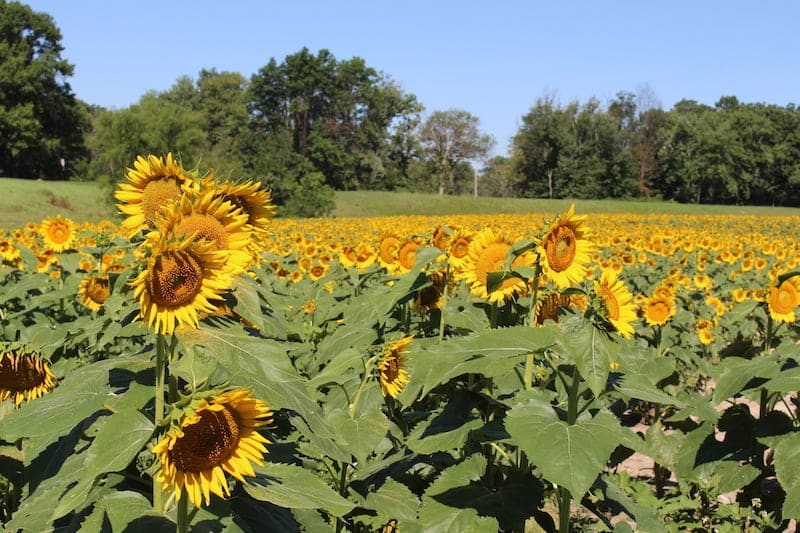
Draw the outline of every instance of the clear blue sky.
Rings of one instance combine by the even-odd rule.
[[[435,1],[297,1],[31,0],[24,3],[51,15],[62,32],[63,56],[75,66],[75,75],[67,80],[79,99],[110,108],[128,107],[148,90],[166,91],[180,75],[196,76],[202,68],[241,72],[248,79],[273,57],[280,61],[306,46],[314,53],[325,47],[339,60],[358,56],[417,96],[428,112],[453,108],[465,109],[478,117],[483,131],[497,138],[496,154],[506,154],[510,139],[538,97],[554,95],[562,104],[595,96],[605,103],[621,90],[635,92],[647,86],[665,110],[684,98],[712,105],[723,95],[735,95],[743,102],[763,102],[781,105],[800,102],[800,1],[681,0],[665,1]]]

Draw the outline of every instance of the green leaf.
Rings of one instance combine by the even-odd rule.
[[[574,361],[580,373],[595,396],[599,396],[606,388],[608,378],[610,361],[616,360],[615,354],[619,351],[619,345],[615,342],[604,332],[595,327],[592,322],[581,316],[577,316],[564,320],[561,324],[560,334],[558,340],[558,345],[568,354],[567,363]]]
[[[671,405],[681,407],[685,405],[682,401],[666,393],[654,385],[648,375],[626,373],[615,387],[617,391],[629,399],[634,399],[666,405]]]
[[[786,493],[782,511],[784,519],[800,519],[800,433],[784,436],[774,449],[774,460],[776,476],[782,488]]]
[[[513,407],[507,414],[506,427],[512,439],[528,456],[529,460],[539,468],[546,479],[567,488],[576,500],[580,500],[603,469],[612,451],[628,437],[622,433],[629,430],[620,427],[617,418],[605,411],[601,411],[594,417],[580,420],[572,426],[559,419],[550,405],[533,400],[529,403]]]
[[[780,371],[780,364],[774,355],[752,358],[750,359],[735,357],[725,358],[717,367],[716,384],[713,396],[713,402],[717,405],[732,397],[742,391],[753,378],[774,378]]]
[[[363,409],[354,420],[350,418],[346,410],[339,409],[328,414],[328,423],[337,430],[337,435],[345,441],[353,455],[359,462],[365,462],[375,451],[382,440],[386,438],[390,426],[390,422],[380,409]]]
[[[341,496],[312,472],[296,465],[276,463],[268,463],[262,467],[256,468],[256,478],[250,478],[248,483],[244,487],[246,492],[255,499],[263,501],[268,501],[276,505],[292,509],[322,509],[338,517],[344,516],[356,506]]]
[[[152,504],[140,493],[129,491],[120,491],[105,496],[98,500],[92,512],[81,525],[81,530],[104,532],[142,530],[146,529],[150,533],[166,532],[175,532],[175,523],[153,510]]]
[[[452,338],[413,353],[409,359],[409,371],[411,382],[404,393],[404,397],[413,398],[420,394],[425,395],[436,386],[462,374],[480,374],[489,377],[500,375],[511,370],[522,361],[522,355],[549,347],[555,342],[555,332],[553,327],[536,328],[524,326],[517,326],[503,329],[487,330],[466,337]]]
[[[401,530],[405,531],[405,524],[413,524],[418,522],[418,515],[421,505],[420,499],[405,485],[389,478],[375,491],[367,494],[366,502],[368,507],[378,513],[372,524],[385,524],[391,519],[396,519]]]
[[[762,385],[768,391],[776,393],[790,393],[800,391],[800,367],[796,367],[785,370],[782,370],[778,375]]]

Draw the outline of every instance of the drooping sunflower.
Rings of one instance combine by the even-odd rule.
[[[628,289],[618,277],[616,271],[609,269],[604,269],[601,274],[600,281],[593,281],[595,292],[602,302],[605,317],[622,337],[629,338],[635,333],[632,324],[637,318],[635,305],[632,301],[632,295]]]
[[[254,260],[248,248],[251,242],[251,226],[247,225],[248,216],[230,202],[225,200],[220,196],[215,196],[213,190],[194,197],[183,196],[178,200],[165,207],[157,223],[164,238],[178,238],[193,237],[197,240],[203,240],[211,243],[214,249],[228,254],[226,265],[229,272],[235,275],[245,271]]]
[[[178,427],[173,427],[152,449],[161,465],[155,479],[161,483],[164,491],[172,491],[178,500],[184,490],[190,501],[197,507],[210,504],[210,493],[224,498],[230,495],[226,473],[243,483],[247,482],[244,476],[255,476],[251,463],[263,465],[263,455],[268,452],[265,446],[271,442],[256,430],[271,422],[272,412],[263,401],[253,398],[249,391],[237,388],[200,401],[191,414],[183,416]]]
[[[134,287],[134,296],[140,301],[140,317],[157,333],[172,334],[178,324],[197,328],[200,312],[212,314],[216,311],[216,301],[222,301],[223,293],[231,288],[232,280],[230,272],[225,263],[228,256],[227,252],[216,250],[212,242],[194,239],[190,237],[176,241],[153,239],[153,231],[149,237],[155,244],[149,252],[144,269],[129,284]]]
[[[783,281],[779,286],[770,286],[766,299],[769,313],[772,319],[778,322],[792,323],[796,320],[795,309],[800,303],[800,276],[793,276]]]
[[[37,398],[52,390],[56,386],[57,380],[48,363],[37,352],[21,347],[8,345],[0,348],[3,352],[0,356],[0,402],[12,396],[15,406],[19,407],[23,400],[29,400]]]
[[[409,346],[413,340],[413,336],[408,336],[388,344],[385,349],[384,354],[378,365],[379,379],[382,395],[396,398],[404,390],[405,386],[410,380],[408,373],[404,366],[407,360],[404,356],[410,352]]]
[[[572,302],[570,296],[556,291],[552,291],[540,297],[536,303],[535,320],[535,325],[541,327],[546,320],[552,320],[558,323],[559,315],[559,309],[569,308]]]
[[[183,169],[180,163],[169,152],[165,157],[158,157],[154,155],[138,156],[132,168],[128,168],[126,174],[127,183],[123,182],[119,184],[114,197],[122,203],[117,205],[120,212],[127,217],[120,225],[120,230],[125,236],[130,238],[142,229],[152,228],[164,207],[172,201],[177,200],[184,194],[196,193],[199,189],[199,182]]]
[[[590,262],[593,245],[588,239],[589,231],[583,226],[587,215],[574,215],[574,203],[567,212],[562,214],[548,226],[539,242],[537,248],[541,261],[542,272],[546,278],[559,288],[567,288],[584,280],[587,269],[586,265]]]
[[[75,246],[76,238],[76,228],[75,224],[72,220],[57,215],[46,219],[40,225],[39,232],[44,242],[45,250],[49,250],[55,252],[61,252],[71,249]]]
[[[108,277],[104,275],[87,275],[81,281],[78,290],[78,294],[83,304],[88,308],[95,312],[99,311],[110,294],[110,285]]]
[[[506,300],[527,292],[527,281],[517,278],[510,278],[503,280],[500,286],[488,293],[487,280],[487,274],[491,272],[500,272],[504,270],[507,255],[513,244],[512,240],[501,233],[497,233],[490,228],[484,228],[475,235],[470,243],[468,255],[469,259],[463,270],[458,276],[465,281],[474,295],[487,299],[491,303],[502,303]],[[532,261],[531,254],[524,253],[513,260],[511,267],[530,266]]]
[[[416,309],[425,311],[433,309],[441,309],[444,303],[443,297],[446,289],[447,281],[447,276],[445,271],[441,270],[437,270],[428,273],[427,277],[431,284],[417,291],[413,302]]]

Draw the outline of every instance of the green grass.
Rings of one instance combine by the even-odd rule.
[[[111,196],[108,189],[92,182],[43,181],[8,178],[0,178],[0,228],[8,230],[24,226],[28,222],[39,223],[46,218],[58,214],[78,222],[88,221],[97,222],[105,218],[114,218],[116,209],[111,203]]]
[[[398,215],[442,215],[508,213],[556,213],[566,210],[574,202],[579,213],[749,214],[754,215],[800,215],[800,208],[777,208],[770,207],[701,205],[651,201],[596,200],[558,200],[474,197],[468,196],[440,196],[433,194],[373,191],[336,192],[334,217],[368,217]],[[24,226],[28,222],[38,223],[51,216],[60,214],[77,222],[90,221],[95,223],[105,218],[114,219],[117,215],[108,189],[95,183],[84,182],[46,181],[0,178],[0,229],[10,229]]]

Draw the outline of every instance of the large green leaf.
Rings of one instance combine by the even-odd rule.
[[[97,477],[108,472],[120,471],[126,468],[142,449],[153,433],[154,425],[149,419],[139,412],[132,409],[124,409],[111,415],[103,420],[89,449],[86,453],[81,474],[77,483],[61,496],[53,513],[54,518],[63,516],[69,512],[81,508]]]
[[[786,494],[782,510],[784,519],[800,519],[800,433],[784,436],[775,447],[774,454],[774,460],[776,476]]]
[[[544,349],[555,343],[555,333],[553,328],[538,328],[519,326],[485,331],[465,337],[453,338],[412,353],[409,362],[410,383],[402,397],[413,398],[420,394],[425,395],[436,386],[462,374],[481,374],[486,377],[492,377],[508,372],[523,360],[522,355]]]
[[[339,409],[328,413],[328,423],[335,428],[337,433],[348,445],[349,449],[358,462],[365,462],[375,451],[382,440],[386,438],[390,426],[390,422],[380,409],[362,409],[354,419],[350,418],[346,410]]]
[[[341,518],[356,506],[344,498],[312,472],[296,465],[275,463],[269,463],[257,469],[255,478],[251,478],[245,488],[247,493],[258,500],[267,501],[279,506],[292,509],[296,508],[307,509],[321,509]]]
[[[608,334],[595,327],[592,322],[581,316],[576,316],[562,321],[558,343],[567,357],[565,362],[569,364],[573,362],[595,396],[599,396],[606,389],[610,362],[616,359],[615,355],[619,350],[619,344],[613,341]]]
[[[796,367],[785,370],[782,370],[777,376],[771,379],[762,386],[767,390],[776,393],[788,393],[800,391],[800,367]]]
[[[429,531],[445,531],[454,533],[462,531],[474,532],[499,530],[499,524],[492,518],[480,516],[478,510],[467,506],[462,506],[460,501],[453,506],[441,502],[436,498],[452,490],[467,486],[472,482],[478,481],[486,470],[486,458],[479,454],[474,454],[463,461],[444,470],[426,490],[423,496],[423,502],[420,512],[420,522],[424,524]]]
[[[154,511],[152,505],[142,494],[130,491],[120,491],[103,497],[96,503],[92,512],[81,524],[82,530],[109,533],[117,531],[129,531],[146,529],[149,533],[170,533],[175,531],[176,524],[166,517]]]
[[[647,374],[626,373],[614,387],[617,391],[629,399],[634,399],[666,405],[681,407],[685,405],[681,400],[668,394],[654,385],[651,379]]]
[[[372,522],[374,526],[385,524],[393,519],[397,520],[399,528],[403,531],[418,525],[419,531],[423,530],[419,520],[419,513],[421,505],[420,499],[405,485],[389,478],[375,491],[367,494],[366,502],[368,507],[376,512],[377,516]]]
[[[576,424],[570,425],[559,419],[552,407],[548,404],[533,399],[530,403],[513,407],[507,414],[506,427],[513,443],[518,445],[527,455],[530,461],[539,468],[546,479],[567,488],[576,500],[580,500],[603,469],[611,453],[617,445],[628,439],[630,431],[620,426],[616,417],[605,411],[599,411],[597,415],[579,420]]]
[[[780,364],[775,355],[770,355],[748,359],[737,357],[726,357],[717,367],[717,373],[714,377],[716,382],[713,397],[714,403],[718,405],[742,391],[753,378],[763,378],[768,379],[777,376],[780,371]]]

